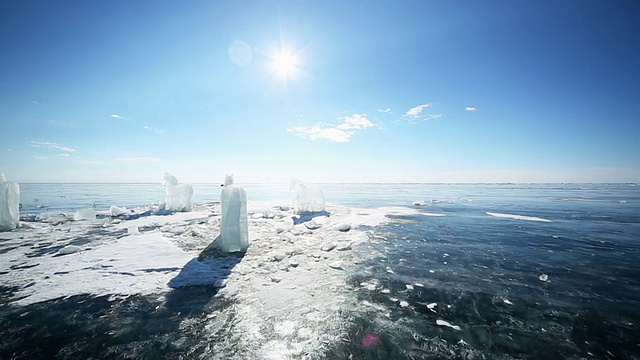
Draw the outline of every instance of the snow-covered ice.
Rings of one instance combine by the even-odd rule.
[[[330,205],[325,209],[330,215],[320,221],[322,226],[311,231],[302,223],[293,224],[291,211],[280,210],[282,202],[265,201],[247,203],[248,213],[273,213],[271,218],[247,218],[251,245],[245,253],[225,255],[211,249],[211,242],[220,234],[221,212],[220,203],[197,205],[192,212],[182,212],[164,216],[156,215],[144,216],[130,220],[113,217],[102,218],[92,221],[68,221],[54,224],[42,221],[29,222],[27,227],[2,234],[2,244],[7,251],[0,253],[0,283],[15,290],[8,301],[11,306],[19,306],[82,294],[124,296],[139,294],[169,296],[172,289],[204,285],[216,287],[218,291],[216,296],[233,299],[233,311],[238,320],[234,328],[261,346],[255,352],[265,358],[274,351],[270,341],[260,342],[265,336],[260,332],[276,324],[288,324],[286,328],[305,325],[306,333],[298,331],[294,348],[288,345],[278,351],[279,358],[302,357],[310,348],[315,351],[340,338],[342,320],[338,310],[344,307],[351,309],[358,308],[357,299],[350,295],[352,290],[347,282],[350,268],[360,260],[354,248],[372,239],[367,226],[375,226],[389,221],[388,214],[416,215],[418,210],[403,207],[367,209]],[[337,229],[346,222],[352,226],[347,233]],[[335,245],[330,251],[321,251],[328,240]],[[54,213],[46,219],[67,218],[66,214]],[[277,227],[285,221],[287,226]]]

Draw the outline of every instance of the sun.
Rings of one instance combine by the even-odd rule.
[[[274,55],[272,59],[272,68],[274,71],[282,76],[286,76],[287,77],[292,75],[296,70],[297,61],[296,57],[292,54],[284,52]]]

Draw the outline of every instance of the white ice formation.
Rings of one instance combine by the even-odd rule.
[[[20,189],[18,183],[6,181],[4,173],[0,170],[0,231],[7,231],[15,229],[19,226],[19,205]]]
[[[74,216],[74,220],[78,221],[79,220],[95,220],[96,218],[96,213],[94,209],[90,208],[85,208],[87,209],[80,209],[75,212]]]
[[[166,185],[165,210],[176,212],[187,211],[191,211],[193,207],[193,186],[190,184],[178,184],[177,178],[169,173],[165,173],[162,184]]]
[[[293,205],[296,213],[320,212],[325,210],[325,198],[322,189],[316,188],[310,188],[301,181],[296,179],[292,179],[290,187],[294,195],[294,200]]]
[[[547,219],[536,217],[511,214],[502,213],[486,212],[487,215],[500,218],[506,218],[518,220],[532,221],[545,222],[551,222],[553,221]]]
[[[242,252],[246,251],[249,245],[248,225],[247,216],[247,205],[246,194],[243,188],[233,184],[233,175],[227,175],[225,181],[225,185],[222,191],[221,198],[221,214],[220,237],[217,241],[219,249],[225,252]]]
[[[126,208],[122,207],[119,207],[115,205],[111,205],[109,211],[110,215],[115,217],[116,216],[125,215],[129,213],[129,212]]]

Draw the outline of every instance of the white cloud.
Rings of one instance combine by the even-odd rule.
[[[35,148],[44,147],[48,147],[67,152],[76,152],[76,150],[72,148],[60,145],[56,143],[49,142],[35,141],[31,141],[30,144],[31,147],[37,147]]]
[[[146,162],[144,163],[153,162],[157,162],[161,160],[160,158],[152,157],[120,157],[115,159],[118,161],[127,162]]]
[[[378,112],[384,113],[388,113],[392,111],[391,110],[390,108],[385,108],[387,109],[378,109]]]
[[[71,156],[67,153],[63,153],[61,154],[57,154],[54,156],[63,157],[67,157]]]
[[[366,129],[376,125],[366,118],[366,114],[352,114],[354,115],[339,117],[338,119],[342,124],[334,125],[319,123],[307,127],[303,126],[288,128],[287,131],[290,132],[295,133],[303,138],[311,140],[321,139],[336,142],[348,142],[350,139],[357,131]]]
[[[71,152],[76,152],[76,150],[72,148],[63,146],[56,145],[52,145],[52,147],[62,151]]]
[[[366,114],[354,114],[351,116],[345,116],[338,119],[343,121],[343,124],[338,125],[337,128],[342,130],[361,129],[365,129],[374,126],[374,124],[366,118]]]
[[[421,104],[410,109],[404,114],[402,119],[396,120],[396,123],[402,123],[405,121],[409,124],[414,124],[419,121],[425,121],[437,119],[442,117],[442,114],[423,114],[426,109],[431,107],[431,104]]]
[[[429,114],[424,118],[422,119],[425,121],[437,119],[442,117],[442,114]]]
[[[110,117],[117,119],[124,119],[124,117],[118,114],[111,114]]]
[[[147,127],[146,125],[142,127],[146,130],[153,131],[159,134],[163,134],[166,133],[166,129],[156,128],[148,126]]]
[[[311,140],[322,139],[335,142],[348,142],[353,133],[345,131],[332,127],[324,127],[323,128],[324,124],[320,123],[310,127],[300,127],[288,128],[286,131],[296,133],[303,138]]]
[[[469,111],[475,111],[478,109],[475,107],[468,106],[464,108],[466,109],[464,110]]]
[[[411,118],[415,118],[419,116],[423,111],[425,109],[431,106],[431,104],[423,104],[414,107],[407,111],[404,116],[407,117]]]

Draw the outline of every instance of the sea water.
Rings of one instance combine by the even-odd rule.
[[[357,207],[402,206],[418,208],[419,215],[393,216],[388,224],[371,229],[371,242],[353,248],[364,261],[349,268],[348,281],[356,290],[351,293],[374,311],[356,307],[344,315],[347,337],[322,356],[329,358],[401,359],[434,358],[457,358],[540,359],[571,358],[640,359],[640,187],[635,184],[321,184],[328,202]],[[0,358],[87,358],[91,357],[198,358],[207,354],[206,341],[216,341],[213,330],[199,325],[197,313],[215,290],[205,287],[194,287],[174,293],[163,307],[169,311],[157,312],[159,297],[134,296],[118,301],[81,295],[17,308],[1,297],[12,290],[2,288],[0,298]],[[164,189],[156,184],[22,184],[22,213],[85,208],[106,209],[111,205],[131,207],[161,201]],[[286,185],[255,185],[244,185],[249,201],[291,198]],[[195,202],[219,201],[219,184],[195,184]],[[373,291],[362,285],[372,283],[390,292]],[[218,299],[219,307],[232,306],[228,300]],[[217,358],[233,358],[231,349]],[[35,341],[41,344],[37,353],[30,344]]]

